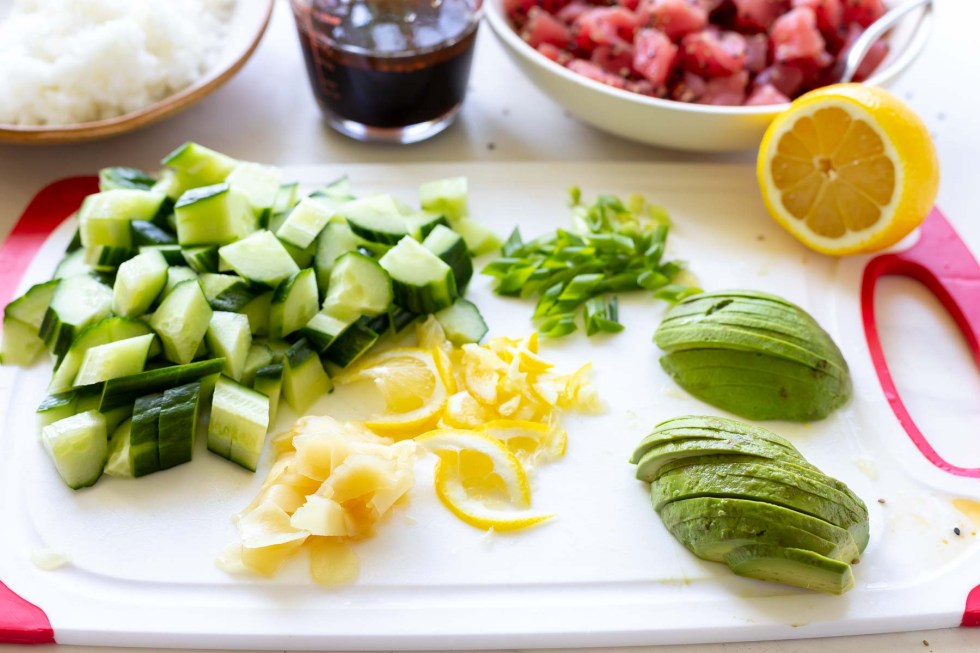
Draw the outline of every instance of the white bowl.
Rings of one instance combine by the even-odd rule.
[[[787,108],[787,104],[750,107],[730,107],[701,105],[654,98],[622,90],[588,79],[543,56],[521,39],[511,26],[503,10],[503,0],[485,0],[485,13],[490,26],[518,66],[541,90],[577,117],[603,130],[634,141],[684,150],[707,151],[727,151],[757,148],[770,121]],[[930,32],[933,18],[930,12],[921,22],[919,12],[914,12],[894,29],[889,39],[892,51],[879,68],[865,83],[876,85],[887,84],[909,65],[922,50]],[[890,0],[889,6],[900,4],[902,0]]]

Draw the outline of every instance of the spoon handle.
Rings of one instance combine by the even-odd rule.
[[[909,13],[921,7],[925,7],[927,11],[931,9],[934,0],[910,0],[887,12],[865,30],[861,35],[850,47],[845,58],[844,69],[840,77],[840,82],[845,83],[852,81],[860,65],[870,49],[884,34]]]

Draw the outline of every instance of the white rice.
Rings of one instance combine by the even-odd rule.
[[[105,119],[141,109],[194,83],[215,62],[235,0],[16,0],[8,18],[0,24],[0,124],[33,125],[60,125]]]

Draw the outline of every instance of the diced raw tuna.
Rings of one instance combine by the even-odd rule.
[[[744,104],[746,97],[746,90],[750,76],[747,71],[743,70],[732,75],[708,79],[703,93],[697,103],[712,105],[735,106]]]
[[[637,14],[640,24],[650,26],[659,30],[675,41],[690,33],[700,31],[708,24],[708,11],[697,3],[697,0],[641,0],[637,10]]]
[[[752,30],[768,31],[775,20],[789,8],[789,0],[734,0],[737,14],[736,20],[739,27]]]
[[[706,83],[705,79],[688,71],[684,71],[684,73],[671,89],[671,95],[672,99],[683,102],[697,102],[699,98],[703,95],[706,87]]]
[[[760,86],[771,85],[785,96],[794,97],[804,84],[804,74],[800,67],[789,64],[777,63],[765,69],[755,79],[755,85]]]
[[[613,46],[599,46],[591,54],[590,60],[607,72],[627,77],[633,72],[634,47],[628,46],[615,45]]]
[[[585,12],[593,8],[588,3],[576,0],[568,4],[556,13],[556,17],[561,21],[568,25],[573,23]]]
[[[528,13],[526,22],[520,33],[522,38],[533,47],[537,48],[542,44],[546,43],[561,47],[569,46],[573,39],[570,29],[551,14],[538,7],[532,7]]]
[[[701,76],[710,77],[731,75],[744,69],[747,56],[747,46],[745,37],[735,32],[706,29],[700,32],[687,35],[681,42],[682,57],[686,69]]]
[[[765,69],[768,63],[769,40],[766,34],[756,34],[746,38],[747,47],[746,52],[745,69],[753,73],[758,73]]]
[[[842,0],[792,0],[792,8],[809,7],[815,14],[817,21],[817,25],[824,36],[828,40],[837,34],[843,26],[843,9]]]
[[[532,8],[536,7],[549,13],[554,14],[569,4],[570,0],[503,0],[503,8],[505,12],[515,23],[518,28],[522,26],[526,16]]]
[[[576,41],[579,46],[588,52],[600,45],[628,45],[632,43],[638,23],[636,15],[632,12],[621,7],[601,7],[588,10],[581,14],[574,23],[578,31]]]
[[[761,86],[756,85],[754,89],[746,100],[744,105],[751,106],[772,105],[790,103],[790,98],[783,94],[771,84],[766,84]]]
[[[863,27],[867,27],[884,14],[886,9],[882,0],[843,0],[844,5],[843,10],[843,18],[845,22],[850,23],[852,22],[857,23]]]
[[[678,48],[664,32],[654,28],[639,29],[634,42],[634,55],[632,65],[634,69],[656,88],[664,87],[676,64],[678,56]]]
[[[574,58],[572,54],[565,50],[548,43],[543,43],[536,48],[539,53],[561,65],[566,65]]]
[[[621,76],[609,73],[593,63],[582,59],[574,59],[566,65],[569,69],[588,78],[598,82],[622,89],[626,89],[627,83]]]
[[[617,4],[631,11],[636,11],[641,0],[617,0]]]
[[[797,7],[777,19],[773,25],[770,35],[774,59],[778,62],[809,60],[827,65],[829,56],[824,48],[826,44],[816,25],[816,18],[812,9],[808,7]]]

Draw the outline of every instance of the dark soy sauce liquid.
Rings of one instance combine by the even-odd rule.
[[[342,118],[373,127],[394,128],[418,124],[442,117],[458,106],[464,98],[473,52],[478,21],[474,16],[476,0],[312,0],[308,9],[295,7],[297,25],[307,67],[316,98],[324,110]]]

